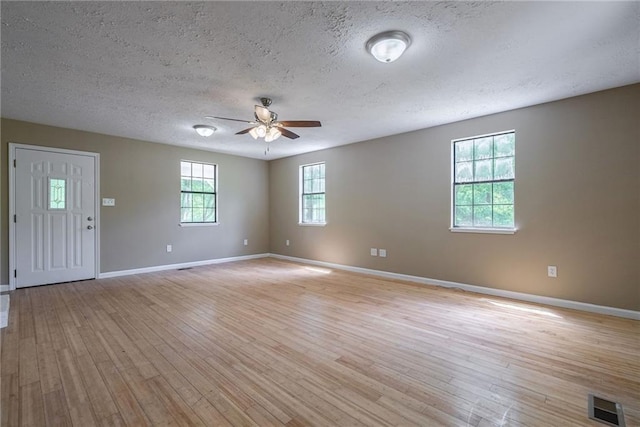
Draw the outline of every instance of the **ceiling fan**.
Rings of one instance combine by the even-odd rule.
[[[267,143],[271,142],[282,136],[292,139],[299,138],[299,135],[285,128],[288,127],[321,127],[321,121],[277,121],[278,114],[268,109],[272,102],[270,98],[263,97],[259,99],[263,105],[255,105],[254,113],[255,121],[249,121],[224,117],[210,116],[204,116],[208,119],[218,119],[234,121],[246,123],[254,125],[235,134],[240,135],[248,133],[255,139],[264,138]]]

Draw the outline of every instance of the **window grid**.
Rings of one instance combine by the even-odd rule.
[[[181,198],[180,202],[181,216],[181,223],[217,223],[217,165],[190,161],[181,161]]]
[[[515,131],[510,131],[477,137],[458,140],[453,141],[453,198],[452,221],[453,227],[509,229],[514,228],[515,135]],[[483,150],[478,149],[483,146]]]
[[[305,165],[301,166],[301,179],[300,222],[307,224],[324,224],[326,220],[325,191],[325,163],[317,163],[315,164]]]

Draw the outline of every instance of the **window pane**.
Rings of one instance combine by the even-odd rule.
[[[199,163],[192,163],[192,176],[195,177],[202,178],[203,174],[203,165]]]
[[[465,185],[455,185],[455,205],[473,205],[473,186],[469,184]]]
[[[193,208],[193,211],[192,216],[193,214],[192,221],[195,222],[203,222],[204,220],[204,209],[202,208]]]
[[[212,179],[204,179],[203,184],[203,190],[201,191],[213,193],[215,192],[215,181]]]
[[[515,151],[515,133],[506,134],[495,136],[494,142],[495,157],[508,156],[513,156]]]
[[[303,168],[303,178],[304,180],[308,180],[312,178],[311,169],[311,167],[310,166],[306,166],[304,167]]]
[[[211,194],[205,194],[204,197],[204,207],[207,208],[214,208],[215,206],[215,196]]]
[[[215,209],[211,209],[205,209],[204,212],[204,221],[207,222],[215,222],[216,218],[215,217]]]
[[[514,157],[507,157],[505,158],[501,158],[495,159],[495,175],[494,179],[498,180],[503,179],[514,179]]]
[[[466,182],[473,182],[473,162],[464,162],[462,163],[455,163],[455,183]]]
[[[199,192],[203,191],[203,180],[199,178],[193,178],[192,183],[192,188],[191,190],[195,192],[195,191]]]
[[[455,219],[454,226],[473,226],[472,215],[472,206],[457,206],[455,210]]]
[[[191,191],[191,179],[189,178],[182,177],[181,180],[181,191]]]
[[[495,204],[514,204],[514,182],[503,182],[501,183],[493,183],[493,196]]]
[[[49,209],[58,209],[62,210],[66,208],[66,179],[49,179]]]
[[[304,180],[303,183],[303,193],[309,193],[313,192],[313,180]]]
[[[191,208],[182,208],[181,211],[181,222],[192,222],[192,212]]]
[[[492,206],[488,205],[483,206],[473,206],[473,225],[481,227],[488,227],[492,226]]]
[[[492,183],[487,183],[485,184],[473,184],[474,191],[473,198],[473,205],[484,205],[492,203]]]
[[[460,141],[455,143],[455,162],[469,161],[473,160],[473,140],[467,140],[465,141]]]
[[[324,179],[325,177],[325,164],[321,164],[319,165],[320,171],[320,178]]]
[[[304,214],[303,218],[304,222],[312,222],[313,214],[313,213],[312,209],[304,209]]]
[[[185,208],[190,207],[188,208],[192,207],[192,203],[191,194],[189,193],[182,193],[181,196],[181,207]]]
[[[493,205],[493,227],[514,227],[514,209],[513,205]]]
[[[492,166],[493,161],[490,159],[488,160],[481,160],[474,163],[475,168],[474,181],[487,181],[493,179]]]
[[[191,175],[191,163],[182,161],[181,164],[181,175],[184,176],[190,177]]]
[[[210,165],[207,164],[203,165],[203,174],[204,178],[208,178],[212,179],[215,178],[215,167],[214,165]]]
[[[487,137],[474,140],[474,159],[478,160],[479,159],[485,159],[493,157],[493,136]]]
[[[204,207],[204,195],[202,194],[192,194],[192,199],[193,207],[196,208],[200,208]]]

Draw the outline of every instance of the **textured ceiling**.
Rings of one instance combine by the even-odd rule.
[[[638,82],[640,78],[640,2],[120,2],[1,2],[2,28],[1,115],[8,118],[266,159],[271,159],[413,130]],[[282,138],[272,143],[270,154],[264,155],[264,141],[233,134],[246,127],[242,123],[203,119],[207,114],[251,120],[256,99],[266,95],[273,98],[272,110],[283,120],[321,120],[324,127],[292,129],[302,136],[294,141]],[[394,29],[403,30],[412,36],[412,44],[403,57],[393,64],[378,63],[364,50],[365,42],[376,33]],[[191,127],[196,124],[212,124],[219,129],[211,138],[200,138]]]

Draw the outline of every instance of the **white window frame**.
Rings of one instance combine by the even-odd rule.
[[[217,226],[220,222],[218,199],[218,172],[219,168],[217,164],[198,160],[180,159],[180,168],[182,162],[197,163],[203,165],[214,166],[214,174],[215,186],[214,190],[215,214],[215,222],[182,222],[182,196],[183,192],[181,184],[182,174],[181,170],[179,170],[180,188],[179,206],[180,218],[179,225],[182,227]],[[202,193],[210,194],[209,192],[204,192]]]
[[[450,206],[450,225],[449,229],[451,232],[466,233],[506,234],[514,234],[517,232],[516,221],[515,178],[515,171],[513,180],[514,186],[514,201],[513,205],[514,213],[514,227],[491,227],[455,226],[455,144],[456,142],[493,136],[511,133],[516,133],[515,129],[508,130],[454,139],[451,142],[451,161],[450,159],[451,172],[450,197],[451,195]],[[515,150],[514,152],[514,163],[515,161]]]
[[[301,165],[299,167],[299,195],[298,199],[299,203],[299,219],[298,223],[302,226],[324,226],[327,224],[326,193],[326,162],[322,161],[313,163]],[[325,169],[325,190],[322,194],[324,195],[325,199],[325,217],[323,222],[303,222],[303,196],[308,193],[304,193],[304,168],[312,166],[320,165],[320,164],[324,165]]]

